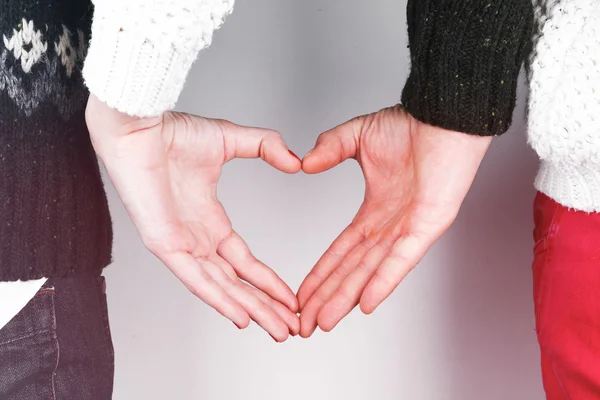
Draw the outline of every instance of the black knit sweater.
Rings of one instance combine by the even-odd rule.
[[[60,276],[87,271],[102,270],[111,260],[112,233],[109,212],[96,157],[91,144],[83,115],[88,94],[83,83],[80,71],[90,33],[92,5],[86,0],[0,0],[0,34],[4,35],[0,43],[0,281],[22,280]]]
[[[505,132],[510,125],[515,104],[518,75],[533,28],[533,9],[531,0],[408,0],[407,16],[412,67],[402,97],[402,104],[416,119],[445,129],[481,135],[497,135]]]

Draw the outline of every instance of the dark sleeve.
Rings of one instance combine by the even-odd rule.
[[[411,70],[402,95],[402,103],[409,113],[422,122],[451,130],[486,136],[502,134],[509,128],[516,99],[517,82],[520,69],[533,28],[533,9],[531,0],[408,0],[407,13],[409,44],[411,59]]]

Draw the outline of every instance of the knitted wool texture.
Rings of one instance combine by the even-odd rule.
[[[192,64],[200,50],[210,45],[214,31],[221,26],[226,16],[232,11],[234,0],[96,0],[92,32],[92,39],[83,72],[86,83],[91,92],[108,105],[130,115],[142,116],[152,116],[174,107]]]
[[[529,142],[543,161],[535,183],[537,189],[567,207],[588,212],[600,210],[600,3],[596,0],[537,0],[535,4],[536,31],[529,69],[530,90],[529,111]]]
[[[43,5],[37,0],[0,0],[0,281],[24,280],[67,275],[89,271],[100,272],[111,260],[112,232],[108,208],[97,161],[85,123],[84,110],[88,94],[80,74],[90,33],[92,7],[86,0],[45,0]]]
[[[515,104],[517,83],[519,73],[532,30],[533,14],[531,0],[409,0],[407,15],[409,42],[412,63],[410,75],[404,89],[402,101],[407,110],[418,120],[450,130],[481,135],[498,135],[509,129]]]

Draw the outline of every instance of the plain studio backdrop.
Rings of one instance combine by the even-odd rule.
[[[538,161],[527,147],[524,126],[525,91],[522,81],[513,128],[502,137],[494,140],[456,222],[394,293],[371,317],[354,310],[330,335],[319,331],[310,339],[293,338],[279,345],[254,324],[243,332],[193,296],[159,261],[146,251],[112,187],[107,184],[115,227],[115,263],[106,270],[112,331],[116,354],[115,399],[292,400],[403,400],[543,399],[533,315],[531,266],[533,180]],[[280,130],[291,149],[301,156],[311,148],[319,133],[356,116],[398,103],[409,68],[404,0],[237,0],[235,11],[215,36],[212,47],[202,52],[190,75],[177,107],[182,111]],[[245,238],[256,256],[273,268],[296,290],[316,261],[354,216],[363,198],[364,182],[358,165],[351,160],[331,171],[316,176],[280,174],[259,160],[235,160],[226,166],[217,190],[236,230]]]

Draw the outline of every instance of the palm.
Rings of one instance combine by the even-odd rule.
[[[394,241],[404,233],[442,233],[452,221],[469,187],[460,180],[449,180],[449,166],[443,165],[444,153],[448,150],[442,146],[431,146],[431,141],[424,147],[422,141],[412,139],[416,136],[424,133],[415,131],[423,126],[397,106],[366,117],[356,158],[363,171],[366,183],[365,198],[362,206],[352,224],[366,236],[371,237],[375,235],[386,236]]]
[[[147,247],[195,294],[241,328],[246,327],[251,317],[278,341],[284,341],[290,333],[295,334],[298,329],[296,298],[286,284],[271,270],[254,258],[243,240],[233,230],[230,221],[216,195],[216,186],[224,163],[236,157],[259,157],[281,170],[292,173],[300,169],[299,161],[289,153],[280,136],[272,131],[238,126],[225,121],[211,120],[181,113],[167,113],[161,118],[139,120],[120,115],[113,126],[103,126],[103,114],[110,116],[115,112],[91,100],[88,109],[88,122],[96,150],[104,163],[114,185]]]
[[[179,223],[187,227],[196,240],[192,244],[181,241],[182,235],[171,236],[174,240],[179,240],[183,250],[188,251],[197,258],[216,259],[219,245],[234,234],[231,223],[216,194],[217,183],[226,159],[224,141],[224,122],[199,118],[191,120],[184,114],[167,114],[161,137],[162,141],[157,141],[157,146],[162,146],[164,158],[162,162],[169,169],[168,190],[172,193],[173,209],[180,211],[172,214],[172,218],[177,219]]]
[[[366,182],[364,202],[353,221],[331,246],[304,281],[298,293],[301,310],[301,334],[306,337],[311,335],[317,325],[326,331],[331,329],[359,303],[364,312],[370,313],[391,293],[404,277],[418,262],[430,246],[451,224],[471,184],[480,161],[489,143],[489,139],[473,137],[425,125],[416,121],[399,106],[361,117],[321,135],[315,149],[302,161],[305,172],[316,173],[332,167],[348,158],[355,158],[361,166]]]

